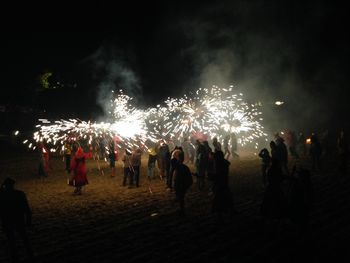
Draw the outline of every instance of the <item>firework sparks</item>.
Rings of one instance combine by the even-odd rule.
[[[250,143],[256,148],[258,147],[257,139],[268,136],[263,132],[264,128],[260,123],[262,119],[260,109],[261,103],[251,104],[244,101],[243,93],[234,94],[234,87],[222,88],[215,86],[209,88],[199,89],[189,96],[185,95],[180,98],[169,98],[163,103],[153,108],[141,110],[132,105],[132,98],[120,92],[110,103],[108,122],[88,122],[76,119],[50,121],[46,119],[38,119],[41,123],[36,125],[37,131],[33,133],[33,138],[37,143],[44,142],[50,144],[50,152],[64,151],[64,144],[65,140],[83,141],[89,145],[95,144],[99,146],[101,140],[119,138],[124,147],[145,146],[146,140],[156,141],[162,138],[174,138],[181,140],[194,134],[200,133],[212,138],[216,137],[222,141],[224,137],[233,133],[237,134],[238,142],[243,146]],[[35,149],[35,143],[30,143],[29,148]],[[22,144],[27,144],[28,140],[24,140]]]

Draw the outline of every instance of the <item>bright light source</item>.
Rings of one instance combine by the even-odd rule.
[[[275,105],[281,106],[280,105],[284,104],[284,102],[282,101],[277,101],[276,100]]]

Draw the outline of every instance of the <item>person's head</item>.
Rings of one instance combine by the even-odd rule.
[[[276,143],[273,141],[270,142],[270,147],[271,149],[275,149],[276,147]]]
[[[263,148],[261,151],[262,153],[266,155],[270,153],[269,152],[266,148]]]
[[[219,142],[218,141],[217,137],[214,137],[213,139],[213,143]]]
[[[82,147],[78,147],[77,152],[76,150],[75,156],[76,158],[80,158],[84,157],[84,152]]]
[[[1,186],[1,188],[6,189],[13,189],[15,184],[15,181],[12,179],[8,177],[9,178],[6,178],[3,182]]]

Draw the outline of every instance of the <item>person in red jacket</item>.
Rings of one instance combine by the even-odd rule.
[[[86,159],[91,158],[92,158],[92,151],[91,153],[92,148],[90,146],[90,152],[88,153],[84,153],[83,148],[79,147],[76,152],[71,163],[71,171],[73,172],[73,176],[74,177],[69,180],[69,185],[70,185],[75,187],[74,194],[76,194],[81,195],[81,191],[83,186],[87,184],[88,184],[87,175],[86,163]]]

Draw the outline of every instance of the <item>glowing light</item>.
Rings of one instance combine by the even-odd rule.
[[[277,101],[276,100],[275,105],[279,106],[284,104],[284,102],[282,101]]]
[[[142,110],[135,107],[132,103],[132,98],[119,91],[114,100],[110,101],[108,112],[110,113],[105,122],[93,122],[76,119],[60,120],[51,121],[46,119],[38,119],[41,123],[35,126],[37,130],[33,133],[33,139],[37,142],[47,142],[50,152],[55,152],[60,149],[66,140],[83,141],[90,145],[100,146],[101,140],[107,140],[119,138],[120,143],[119,148],[123,147],[142,146],[147,147],[145,143],[148,140],[155,141],[161,139],[175,138],[181,140],[195,134],[201,134],[206,138],[217,137],[220,142],[227,136],[235,133],[238,142],[242,145],[252,144],[253,148],[258,148],[257,138],[268,137],[260,123],[261,119],[260,103],[249,103],[245,102],[243,93],[234,94],[233,87],[223,88],[214,85],[210,88],[200,88],[193,93],[179,98],[170,98],[155,107]],[[108,147],[102,150],[108,151]],[[23,141],[25,145],[28,140]]]

